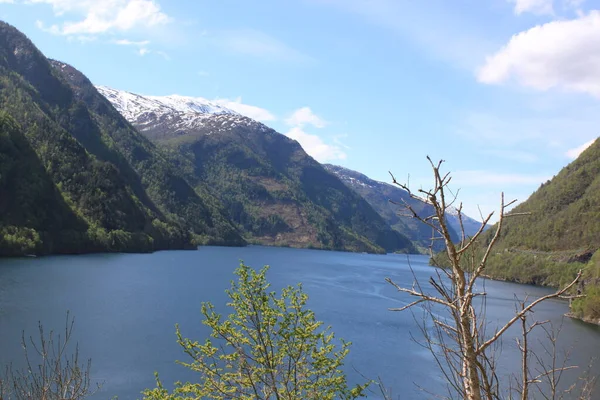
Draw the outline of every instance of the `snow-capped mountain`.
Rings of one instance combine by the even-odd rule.
[[[239,125],[256,129],[266,132],[273,131],[261,123],[244,116],[215,102],[199,97],[189,97],[177,95],[163,96],[145,96],[103,86],[96,86],[97,90],[112,103],[115,108],[132,124],[151,139],[162,139],[168,136],[172,137],[184,135],[190,133],[209,135],[213,133],[224,132]]]
[[[253,243],[272,244],[301,247],[313,247],[378,252],[414,252],[415,248],[410,240],[388,226],[381,216],[362,198],[325,170],[312,158],[306,154],[298,142],[254,120],[205,99],[176,96],[143,96],[103,87],[96,88],[141,133],[167,152],[190,183],[208,187],[208,195],[215,196],[245,237]]]
[[[152,112],[158,115],[171,113],[180,114],[232,114],[239,115],[236,112],[206,99],[199,97],[189,97],[177,95],[163,96],[144,96],[103,86],[96,86],[97,90],[108,99],[110,100],[113,105],[126,119],[130,120],[137,119],[141,115],[148,112]]]

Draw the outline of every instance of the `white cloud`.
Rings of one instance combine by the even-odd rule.
[[[163,51],[159,51],[153,50],[152,52],[160,56],[164,59],[168,61],[169,60],[171,60],[171,58],[167,53]]]
[[[326,162],[346,159],[346,153],[338,146],[325,143],[319,136],[304,132],[301,127],[295,127],[286,133],[286,136],[299,142],[302,147],[307,153],[320,162]]]
[[[163,51],[151,50],[148,46],[151,42],[148,40],[138,41],[134,41],[127,39],[121,39],[115,40],[112,43],[123,46],[139,47],[135,52],[135,53],[141,56],[144,56],[148,54],[154,54],[160,56],[166,60],[170,60],[171,59],[169,55]]]
[[[158,3],[154,0],[28,0],[27,3],[32,4],[38,3],[51,5],[56,16],[77,15],[80,20],[72,21],[66,21],[59,25],[55,24],[46,29],[52,33],[64,35],[101,34],[112,32],[125,32],[140,28],[150,28],[169,23],[172,19],[162,11]],[[37,26],[44,27],[41,23]]]
[[[219,99],[213,100],[213,102],[230,109],[255,120],[264,122],[265,121],[272,121],[276,120],[276,117],[266,109],[242,103],[242,100],[239,96],[236,100],[224,99]]]
[[[583,144],[582,145],[568,150],[565,155],[571,159],[575,159],[596,141],[596,139],[593,139]]]
[[[566,90],[587,93],[600,98],[600,11],[596,10],[575,19],[555,21],[537,26],[513,36],[507,44],[495,54],[487,58],[485,64],[477,73],[478,81],[489,84],[498,84],[506,82],[512,78],[521,85],[539,90],[547,90],[553,88],[561,88]]]
[[[553,4],[553,0],[508,0],[512,3],[515,3],[515,7],[514,10],[515,14],[519,15],[523,13],[528,12],[535,14],[541,15],[546,14],[554,14]]]
[[[311,107],[302,107],[293,112],[285,121],[289,126],[293,126],[302,127],[308,124],[313,126],[317,128],[322,128],[326,126],[327,122],[312,112]]]
[[[347,136],[346,134],[333,136],[331,144],[325,142],[320,136],[306,132],[304,128],[309,125],[315,128],[321,129],[328,125],[328,122],[314,113],[309,106],[298,108],[286,118],[285,123],[292,127],[285,135],[299,142],[302,147],[307,153],[320,162],[326,162],[338,160],[344,160],[347,156],[343,149],[349,149],[341,140]]]
[[[121,39],[119,40],[115,40],[114,43],[119,45],[130,46],[135,46],[142,47],[146,46],[150,44],[150,41],[146,40],[142,41],[133,41],[126,39]]]
[[[313,58],[289,46],[283,42],[264,33],[253,30],[245,30],[241,31],[234,31],[226,32],[216,39],[217,45],[223,46],[230,51],[237,53],[258,57],[263,59],[305,64],[311,64],[315,62]]]
[[[208,71],[202,70],[200,70],[197,72],[198,76],[205,77],[210,76],[210,73]]]
[[[92,35],[75,35],[67,37],[67,41],[72,42],[78,42],[82,44],[92,42],[97,40],[97,37]]]

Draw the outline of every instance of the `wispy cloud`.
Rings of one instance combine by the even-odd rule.
[[[368,23],[387,30],[394,34],[408,39],[418,45],[420,50],[457,67],[471,70],[477,66],[483,56],[495,47],[493,43],[487,40],[476,27],[482,22],[472,19],[466,20],[466,13],[461,13],[458,7],[454,7],[452,2],[444,1],[435,2],[435,6],[425,6],[423,2],[417,1],[382,0],[309,0],[314,3],[334,7],[342,11],[354,14]]]
[[[347,155],[338,145],[327,144],[317,135],[307,133],[300,127],[295,127],[286,133],[287,136],[299,142],[302,147],[307,153],[320,162],[327,162],[346,159]]]
[[[171,57],[165,52],[157,50],[154,50],[144,47],[137,49],[137,54],[141,56],[144,56],[150,54],[156,55],[162,58],[167,61],[171,61]]]
[[[596,141],[596,139],[593,139],[577,147],[568,150],[565,155],[569,158],[571,159],[575,159]]]
[[[327,122],[320,117],[313,113],[310,107],[303,107],[294,111],[285,121],[287,125],[302,127],[308,124],[313,126],[317,128],[322,128],[326,126]]]
[[[587,93],[600,98],[600,42],[600,11],[596,10],[571,20],[559,20],[536,26],[513,36],[505,46],[487,58],[485,63],[476,75],[480,82],[488,84],[500,84],[513,80],[518,84],[538,90],[547,90],[553,88],[559,88],[571,91]]]
[[[208,71],[202,70],[200,70],[197,72],[198,76],[205,77],[210,76],[210,73]]]
[[[309,56],[278,39],[259,31],[251,30],[242,30],[238,31],[230,31],[219,34],[214,38],[216,44],[234,53],[256,57],[271,61],[278,61],[305,64],[312,64],[316,61]]]
[[[108,1],[88,0],[28,0],[27,4],[46,4],[51,6],[55,15],[59,17],[72,16],[77,19],[51,25],[45,29],[53,33],[62,35],[103,34],[115,32],[125,32],[140,28],[147,29],[166,24],[173,20],[162,11],[160,6],[155,0],[112,0]],[[40,25],[45,27],[45,23]]]
[[[597,136],[599,119],[595,110],[589,111],[582,109],[581,111],[567,110],[560,114],[548,112],[541,115],[523,116],[512,113],[495,114],[487,112],[472,112],[467,114],[456,130],[457,134],[474,143],[482,146],[489,151],[491,147],[499,151],[524,151],[535,155],[548,147],[565,148],[566,144],[579,141],[587,141]]]
[[[514,149],[500,149],[494,148],[492,149],[484,149],[483,152],[492,156],[498,157],[507,160],[530,164],[539,161],[539,158],[537,154],[531,152]]]
[[[151,49],[149,40],[133,40],[129,38],[113,39],[117,35],[130,35],[134,37],[152,35],[156,36],[157,28],[168,25],[174,20],[161,10],[160,6],[156,0],[23,0],[19,2],[30,6],[39,5],[51,5],[55,20],[49,23],[40,20],[36,20],[36,26],[40,29],[54,35],[64,36],[70,42],[76,41],[84,44],[92,41],[99,40],[118,45],[138,48],[132,53],[142,56],[150,54],[158,55],[166,60],[170,60],[170,56],[163,51]]]
[[[499,172],[483,170],[458,170],[453,173],[453,184],[459,187],[474,186],[493,186],[504,185],[506,186],[540,184],[551,178],[551,176],[540,174],[499,173]]]
[[[149,45],[151,41],[146,40],[140,41],[133,41],[126,39],[119,39],[112,42],[119,45],[127,46],[131,46],[144,47]]]
[[[515,14],[519,15],[527,12],[535,14],[542,15],[546,14],[550,15],[554,14],[553,0],[510,0],[508,1],[515,4],[514,10]]]
[[[122,46],[138,47],[134,52],[140,56],[144,56],[150,54],[158,55],[166,60],[171,60],[170,56],[166,53],[162,51],[154,50],[150,49],[149,46],[151,42],[148,40],[137,41],[133,41],[128,39],[119,39],[117,40],[113,40],[112,43]]]
[[[293,127],[285,134],[289,137],[299,142],[305,151],[319,162],[326,162],[346,159],[347,156],[343,148],[348,148],[341,141],[346,135],[336,135],[333,139],[333,143],[327,143],[318,135],[306,132],[305,128],[309,125],[320,130],[329,124],[322,118],[314,113],[310,107],[306,106],[298,109],[291,113],[285,120],[286,125]]]

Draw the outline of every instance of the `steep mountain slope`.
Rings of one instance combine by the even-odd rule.
[[[335,165],[327,164],[323,166],[329,171],[339,177],[345,184],[364,198],[385,220],[392,228],[408,237],[422,249],[426,249],[431,245],[432,229],[410,217],[398,215],[400,207],[391,203],[390,200],[398,203],[405,201],[412,206],[419,215],[431,215],[433,211],[432,207],[422,202],[412,199],[405,190],[393,185],[373,180],[361,173]],[[466,235],[472,235],[480,228],[481,223],[463,214],[463,223]],[[454,240],[459,240],[460,224],[457,213],[450,213],[447,217],[449,224],[452,229],[452,236]],[[442,243],[438,242],[433,245],[435,250],[441,249]]]
[[[155,146],[132,128],[83,76],[64,64],[54,62],[54,67],[24,35],[10,25],[0,22],[0,108],[5,113],[1,127],[3,144],[0,162],[0,171],[7,171],[0,182],[6,188],[0,195],[0,227],[3,233],[0,254],[18,254],[26,252],[148,251],[165,248],[180,248],[191,246],[192,239],[199,242],[242,243],[237,231],[219,212],[214,198],[202,199],[174,170]],[[22,179],[14,178],[28,170],[33,172]]]
[[[513,212],[530,212],[531,216],[523,218],[512,218],[508,220],[502,238],[502,243],[506,246],[547,251],[582,249],[596,250],[600,246],[600,143],[598,140],[574,161],[561,170],[553,179],[545,183],[524,202],[514,208]]]
[[[167,150],[179,163],[178,167],[194,185],[206,183],[227,209],[229,215],[246,234],[246,238],[253,243],[365,251],[414,251],[412,244],[406,237],[392,230],[371,206],[305,153],[298,143],[254,120],[214,105],[203,99],[177,96],[159,97],[146,97],[102,87],[97,88],[141,132]]]
[[[195,191],[176,169],[172,160],[144,136],[137,132],[91,83],[83,74],[67,64],[52,61],[52,64],[70,86],[78,99],[84,102],[93,114],[104,138],[116,148],[125,159],[124,163],[108,154],[99,153],[95,154],[98,158],[105,157],[117,165],[132,166],[133,172],[142,177],[141,182],[152,201],[171,219],[176,221],[179,225],[191,228],[194,233],[198,235],[200,243],[239,245],[243,243],[239,234],[224,214],[224,211],[216,198],[210,194],[205,184],[198,184]],[[88,151],[99,150],[92,146],[87,146]]]
[[[497,246],[497,250],[490,262],[489,273],[493,276],[528,283],[555,285],[561,285],[574,277],[578,269],[585,268],[585,280],[580,289],[586,288],[587,298],[573,302],[574,309],[579,316],[600,322],[600,254],[598,250],[600,246],[600,141],[597,140],[574,161],[563,169],[551,180],[545,183],[524,202],[514,208],[510,213],[531,213],[530,215],[508,218]]]
[[[42,250],[42,246],[45,242],[50,248],[55,247],[61,248],[62,242],[86,230],[86,224],[70,207],[54,184],[51,178],[18,124],[4,112],[0,112],[0,216],[2,223],[0,227],[0,255],[18,255],[32,253]],[[47,243],[52,240],[53,244]]]

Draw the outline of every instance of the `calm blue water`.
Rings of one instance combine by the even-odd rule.
[[[149,254],[108,254],[0,260],[0,365],[21,360],[20,336],[23,329],[29,334],[35,334],[39,320],[47,330],[63,328],[67,309],[76,318],[74,337],[79,342],[82,356],[92,358],[92,378],[104,382],[102,392],[93,398],[106,399],[116,395],[122,400],[137,399],[141,390],[154,385],[153,372],[158,371],[165,383],[195,378],[184,368],[174,363],[176,359],[185,359],[175,340],[174,325],[179,323],[185,336],[203,340],[209,333],[201,323],[200,306],[203,301],[212,301],[220,311],[225,311],[226,289],[240,260],[256,268],[266,264],[272,266],[268,276],[275,290],[301,281],[310,298],[309,304],[319,319],[332,326],[337,335],[353,343],[346,367],[351,382],[360,382],[363,376],[381,379],[392,391],[394,398],[409,399],[427,398],[417,384],[435,392],[443,391],[442,381],[428,352],[411,340],[411,335],[420,335],[411,312],[395,313],[386,309],[404,305],[410,300],[383,281],[386,276],[401,284],[410,286],[413,280],[405,255],[374,255],[250,246],[245,248],[204,247],[197,251],[172,251]],[[590,358],[600,356],[600,333],[599,328],[565,318],[561,336],[561,349],[572,349],[572,363],[586,366]],[[485,284],[488,295],[488,318],[492,324],[510,318],[514,309],[514,296],[539,296],[549,292],[542,288],[489,281]],[[534,315],[540,320],[549,319],[559,324],[567,308],[566,302],[554,301],[540,306]],[[518,365],[519,357],[511,339],[504,343],[502,355],[503,373]],[[424,283],[434,271],[423,256],[409,256],[415,273]]]

